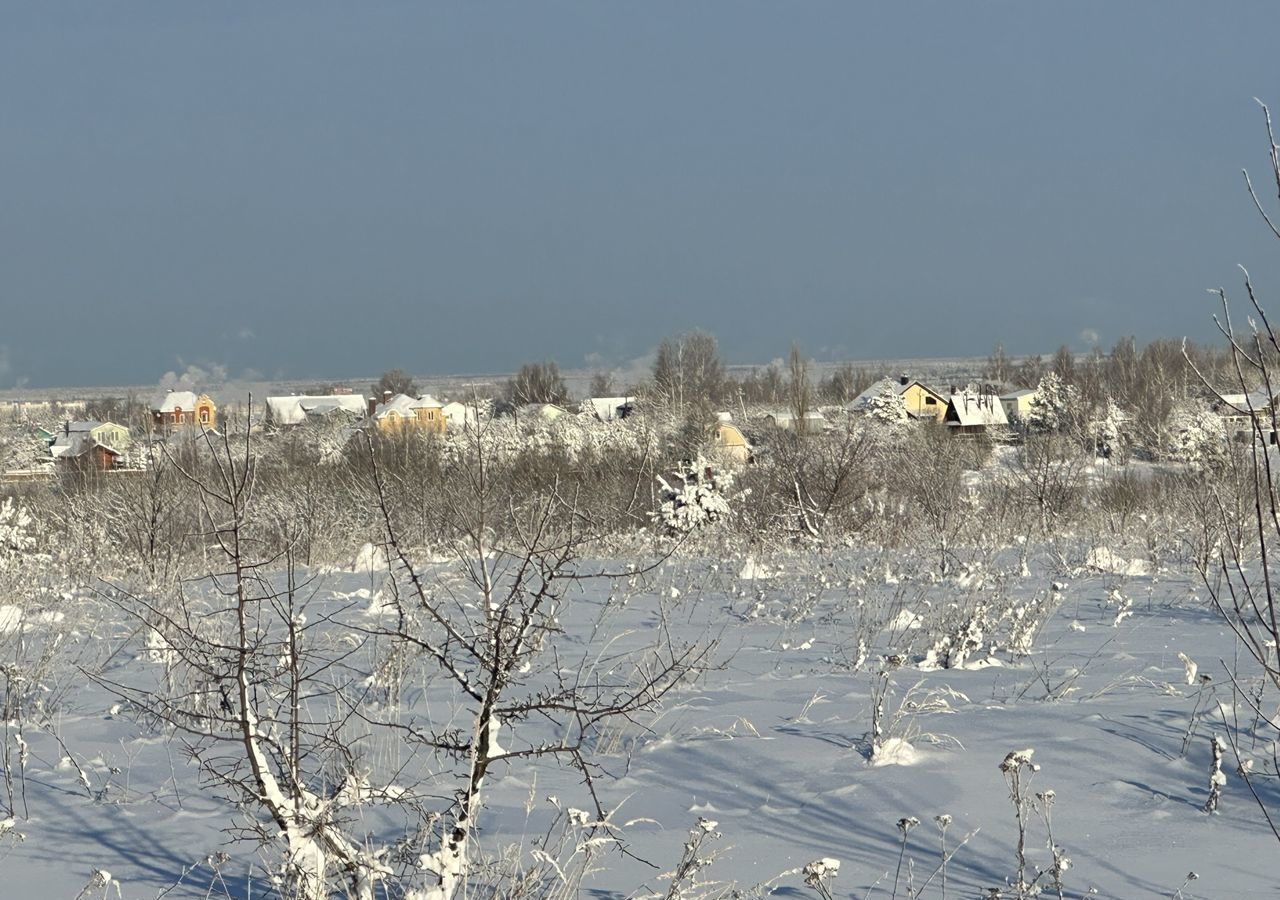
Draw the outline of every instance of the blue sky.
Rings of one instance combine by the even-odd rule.
[[[146,383],[188,365],[295,378],[374,373],[396,366],[420,373],[506,371],[532,358],[618,366],[647,352],[665,335],[698,326],[714,331],[731,362],[762,362],[784,354],[794,338],[817,359],[984,355],[999,340],[1014,354],[1111,343],[1121,336],[1211,338],[1209,286],[1238,284],[1237,262],[1276,290],[1275,251],[1243,190],[1242,167],[1267,184],[1265,135],[1254,95],[1280,106],[1272,3],[528,3],[4,4],[0,16],[0,387]]]

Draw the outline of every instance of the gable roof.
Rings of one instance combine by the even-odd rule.
[[[99,441],[86,431],[73,432],[68,435],[61,435],[50,448],[50,456],[54,459],[63,458],[67,459],[83,457],[97,446],[115,456],[120,456],[122,452],[107,444]]]
[[[179,408],[185,411],[194,410],[197,404],[202,398],[208,400],[207,396],[197,394],[191,391],[180,391],[171,390],[152,401],[151,408],[152,412],[161,413],[172,413]]]
[[[152,412],[171,413],[178,409],[189,410],[194,408],[197,400],[197,395],[190,391],[170,391],[156,399],[151,406]]]
[[[995,394],[981,394],[975,391],[964,390],[954,394],[950,398],[944,420],[950,427],[975,427],[1008,426],[1008,420],[1003,406]]]
[[[1220,403],[1241,415],[1248,415],[1250,410],[1256,412],[1265,411],[1271,408],[1273,400],[1267,396],[1266,392],[1261,390],[1242,394],[1220,394]]]
[[[588,398],[586,403],[590,404],[591,410],[595,417],[604,422],[612,421],[626,416],[635,403],[635,398],[627,396],[616,396],[614,397],[598,397]]]
[[[378,419],[383,419],[393,414],[402,417],[411,417],[416,399],[401,393],[393,396],[377,406],[373,418]]]
[[[940,399],[946,399],[941,395],[917,379],[907,379],[904,384],[903,378],[895,378],[885,377],[872,384],[847,404],[846,409],[855,412],[862,412],[866,410],[872,400],[883,392],[886,388],[890,388],[899,396],[904,395],[912,386],[918,386],[924,391]]]

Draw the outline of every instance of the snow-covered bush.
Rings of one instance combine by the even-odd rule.
[[[1169,460],[1186,464],[1193,472],[1217,468],[1226,459],[1228,447],[1222,423],[1208,408],[1200,404],[1183,404],[1176,408],[1170,418],[1167,456]]]
[[[27,511],[10,496],[0,503],[0,556],[17,556],[29,550],[35,543],[33,519]]]
[[[722,470],[718,472],[700,456],[695,462],[682,464],[673,474],[670,481],[659,475],[661,505],[654,515],[654,520],[659,523],[671,534],[684,534],[727,519],[732,511],[726,496],[733,483],[733,474]]]

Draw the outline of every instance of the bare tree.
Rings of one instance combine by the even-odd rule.
[[[1280,352],[1280,337],[1263,309],[1248,272],[1242,268],[1244,289],[1251,312],[1245,329],[1234,324],[1225,288],[1214,289],[1223,311],[1215,320],[1228,345],[1235,389],[1244,397],[1235,404],[1249,419],[1252,438],[1245,457],[1251,494],[1247,515],[1241,522],[1229,491],[1218,493],[1214,519],[1208,521],[1204,530],[1213,543],[1212,551],[1200,559],[1200,574],[1214,606],[1256,666],[1256,677],[1237,663],[1231,672],[1235,700],[1253,711],[1255,727],[1265,726],[1266,742],[1245,757],[1235,735],[1239,728],[1226,728],[1227,739],[1238,761],[1237,769],[1273,833],[1280,840],[1274,793],[1260,788],[1280,777],[1280,733],[1272,716],[1274,701],[1263,703],[1266,690],[1280,690],[1280,589],[1274,556],[1280,543],[1280,465],[1270,439],[1277,431],[1277,412],[1274,398],[1280,387],[1274,362]],[[1280,149],[1276,142],[1269,109],[1262,103],[1269,146],[1269,163],[1275,188],[1280,194]],[[1280,230],[1245,172],[1247,191],[1269,231],[1280,241]],[[1200,371],[1200,381],[1217,392],[1223,390]],[[1199,371],[1189,352],[1183,355],[1188,366]],[[1219,403],[1228,400],[1219,392]]]
[[[812,397],[812,387],[809,374],[809,362],[802,354],[798,343],[793,342],[790,351],[788,365],[789,370],[788,395],[790,409],[797,434],[803,434],[807,427],[807,418],[811,409]]]
[[[601,772],[590,759],[594,739],[612,719],[637,717],[703,666],[710,646],[680,646],[661,628],[637,651],[605,654],[603,644],[554,645],[576,589],[594,578],[618,578],[580,558],[592,528],[570,499],[553,490],[512,503],[511,470],[497,459],[477,426],[450,473],[453,490],[442,498],[452,528],[456,578],[427,574],[414,562],[389,509],[390,486],[369,440],[370,490],[382,520],[388,577],[377,615],[332,598],[296,566],[297,529],[259,496],[261,485],[248,431],[241,443],[206,433],[204,467],[175,466],[199,498],[205,532],[218,560],[206,575],[184,581],[175,597],[159,598],[118,588],[103,592],[134,616],[145,641],[140,652],[164,667],[162,677],[100,682],[182,737],[204,776],[249,818],[236,832],[281,852],[277,879],[283,895],[294,900],[327,900],[335,890],[352,900],[397,896],[449,900],[467,885],[487,775],[496,767],[560,759],[580,770],[600,822],[608,821],[593,788]],[[409,717],[398,712],[399,685],[411,678],[429,693],[430,704]],[[398,836],[385,830],[388,819],[400,822]]]
[[[504,400],[509,408],[516,408],[525,404],[540,403],[563,405],[569,401],[569,393],[564,379],[555,361],[545,361],[523,364],[516,375],[507,381],[503,389]]]
[[[679,414],[687,403],[701,401],[717,402],[722,398],[725,381],[725,368],[720,356],[716,340],[711,334],[697,329],[676,337],[664,339],[660,345],[655,359],[653,377],[658,396]]]
[[[385,393],[402,394],[409,396],[416,396],[418,388],[411,376],[402,369],[394,368],[383,373],[370,389],[375,398],[381,399]]]
[[[1013,376],[1013,365],[1002,343],[997,343],[992,353],[988,358],[983,373],[983,379],[998,385],[1008,384]]]
[[[873,374],[864,367],[855,368],[852,363],[843,363],[826,379],[819,383],[819,394],[830,402],[843,406],[852,400],[875,381]]]
[[[612,373],[600,371],[592,373],[589,388],[589,395],[593,397],[602,397],[611,395],[614,388],[614,381]]]

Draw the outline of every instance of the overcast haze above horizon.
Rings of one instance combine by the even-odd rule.
[[[1238,263],[1249,267],[1266,296],[1280,296],[1276,249],[1243,189],[1243,167],[1273,200],[1259,98],[1280,105],[1271,43],[1277,18],[1273,3],[566,4],[305,4],[3,4],[0,32],[0,387],[148,383],[192,365],[245,377],[302,379],[399,367],[418,373],[509,371],[532,359],[555,359],[565,368],[624,366],[668,335],[699,326],[715,333],[729,362],[768,362],[796,340],[817,360],[983,355],[1000,340],[1012,354],[1111,346],[1120,336],[1213,338],[1211,285],[1239,291]]]

